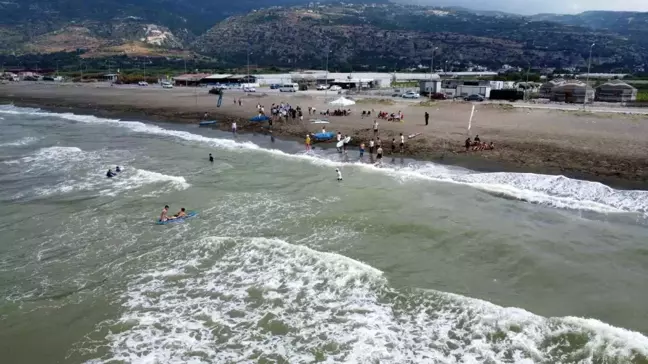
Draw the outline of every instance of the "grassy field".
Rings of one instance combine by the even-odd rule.
[[[648,90],[639,90],[637,94],[637,101],[644,101],[644,102],[648,101]]]
[[[392,82],[391,85],[392,88],[399,88],[418,87],[419,85],[419,83],[415,81],[411,82]]]

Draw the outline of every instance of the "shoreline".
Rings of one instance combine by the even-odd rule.
[[[519,141],[511,137],[496,141],[496,149],[492,151],[457,152],[462,145],[458,142],[466,136],[448,132],[444,137],[437,135],[422,135],[406,141],[406,150],[401,157],[461,167],[480,172],[508,172],[562,175],[571,178],[599,182],[614,188],[627,189],[648,189],[648,160],[607,155],[591,150],[567,149],[547,142],[528,140]],[[19,94],[6,94],[0,87],[0,104],[12,104],[19,107],[31,107],[59,113],[66,112],[116,119],[130,119],[147,122],[199,124],[206,109],[211,118],[219,121],[215,128],[224,131],[229,131],[231,122],[236,121],[240,133],[258,133],[267,134],[267,129],[259,123],[251,123],[241,114],[247,110],[229,107],[234,110],[201,107],[200,111],[185,105],[165,105],[101,99],[101,95],[93,95],[89,91],[84,99],[67,98],[49,90],[49,95],[31,94],[28,86],[23,86],[24,91]],[[302,143],[306,133],[319,130],[321,124],[311,125],[306,121],[291,121],[287,123],[275,122],[272,130],[275,137]],[[373,135],[370,125],[338,125],[332,122],[326,125],[328,130],[337,130],[352,136],[352,146],[357,147],[359,140],[368,141]],[[380,136],[386,141],[399,135],[401,123],[390,123],[380,119]],[[260,102],[265,97],[254,95],[250,97],[242,94],[237,97],[245,97],[245,102]],[[334,143],[316,143],[317,147],[334,147]],[[92,91],[94,88],[79,86],[85,90]],[[372,123],[372,117],[363,122]],[[200,94],[202,104],[205,96]],[[196,105],[200,101],[196,95]],[[307,113],[303,119],[310,118]],[[384,147],[390,142],[383,142]]]

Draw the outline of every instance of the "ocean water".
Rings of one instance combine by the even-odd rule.
[[[343,159],[332,149],[304,153],[302,145],[261,135],[233,135],[192,125],[146,123],[0,106],[0,352],[1,363],[648,363],[648,191],[615,190],[602,184],[557,176],[511,173],[486,173],[387,156],[381,169],[358,159],[355,150]],[[154,224],[164,204],[199,211],[199,215],[182,223],[161,226]],[[104,178],[107,169],[119,165],[125,170],[113,179]],[[345,180],[337,183],[335,168],[341,168]]]

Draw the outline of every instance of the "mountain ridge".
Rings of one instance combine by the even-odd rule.
[[[645,63],[648,46],[648,13],[593,11],[574,15],[540,14],[531,17],[500,12],[472,10],[459,7],[426,7],[367,0],[356,0],[351,4],[332,1],[305,4],[304,0],[277,0],[270,3],[282,5],[258,10],[256,1],[244,0],[225,6],[223,0],[205,4],[197,0],[130,0],[124,3],[113,0],[100,0],[96,3],[85,3],[80,0],[30,0],[19,3],[0,2],[0,49],[17,53],[45,53],[59,51],[89,50],[86,56],[98,55],[152,53],[161,55],[182,52],[193,52],[216,59],[224,65],[239,66],[246,62],[249,41],[255,64],[291,67],[323,67],[325,46],[336,50],[329,59],[334,66],[346,67],[385,68],[430,63],[432,46],[439,48],[435,54],[436,64],[475,64],[493,67],[509,64],[525,67],[530,62],[535,67],[582,67],[586,61],[591,43],[597,43],[596,63],[610,69],[633,70]],[[11,16],[13,6],[28,7],[32,10],[27,15]]]

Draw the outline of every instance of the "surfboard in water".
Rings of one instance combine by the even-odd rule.
[[[190,212],[187,212],[185,217],[178,218],[165,221],[160,221],[159,219],[156,223],[156,224],[161,225],[163,225],[175,223],[181,223],[190,218],[194,217],[198,215],[198,212],[192,211],[188,211]]]

